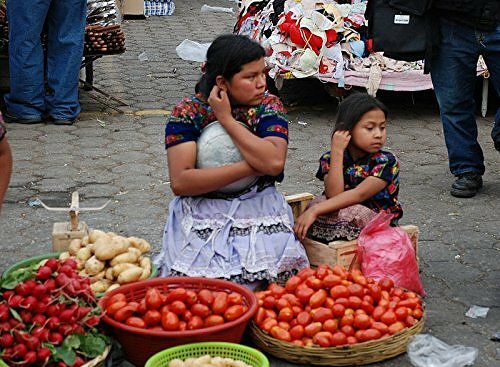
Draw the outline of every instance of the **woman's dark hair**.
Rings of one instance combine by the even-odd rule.
[[[364,93],[353,93],[347,97],[340,103],[334,131],[345,130],[352,130],[356,124],[360,121],[363,115],[368,112],[375,109],[379,109],[384,113],[386,120],[388,116],[388,111],[386,106],[376,98]]]
[[[207,51],[207,58],[204,73],[195,87],[195,92],[201,92],[204,97],[208,97],[212,89],[216,82],[216,77],[222,75],[225,79],[230,80],[236,73],[240,72],[245,64],[261,59],[265,56],[265,50],[261,45],[247,37],[242,35],[226,34],[217,37],[212,43]]]

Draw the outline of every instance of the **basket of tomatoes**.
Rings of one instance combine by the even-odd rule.
[[[128,360],[136,365],[144,365],[148,358],[158,352],[170,347],[188,343],[213,341],[239,343],[248,323],[257,310],[257,299],[253,292],[245,287],[229,281],[197,277],[166,277],[146,280],[122,286],[105,294],[99,303],[104,311],[103,321],[109,326],[114,336],[120,343]]]
[[[257,347],[277,357],[296,363],[316,365],[340,366],[369,364],[390,358],[405,352],[410,337],[423,329],[425,317],[425,305],[417,294],[395,286],[391,279],[383,278],[377,282],[372,279],[364,277],[359,270],[346,271],[342,266],[321,265],[315,270],[308,268],[302,270],[295,276],[288,279],[284,286],[273,283],[264,291],[256,292],[259,306],[250,326],[250,335]]]

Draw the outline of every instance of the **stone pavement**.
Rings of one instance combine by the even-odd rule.
[[[168,203],[172,196],[169,186],[163,140],[164,123],[168,112],[180,98],[191,93],[199,76],[199,64],[178,59],[174,48],[186,38],[200,42],[209,42],[218,34],[231,32],[234,21],[233,15],[222,13],[199,13],[203,4],[226,7],[235,5],[227,0],[177,0],[175,16],[123,21],[128,51],[119,56],[105,57],[95,62],[95,85],[130,104],[122,116],[105,108],[82,91],[83,111],[81,121],[71,127],[40,124],[31,126],[9,125],[8,137],[14,154],[14,172],[0,221],[0,271],[22,259],[51,251],[52,223],[67,220],[67,214],[46,211],[34,201],[37,197],[52,206],[69,206],[72,191],[79,189],[82,207],[99,206],[111,197],[112,203],[101,212],[82,213],[81,218],[94,228],[143,237],[153,243],[155,252],[159,251]],[[405,211],[402,224],[417,224],[420,228],[420,260],[423,282],[427,292],[427,317],[425,331],[449,343],[478,347],[479,353],[475,366],[500,366],[500,346],[489,338],[500,328],[499,250],[500,246],[500,154],[494,150],[490,137],[494,108],[499,102],[493,98],[487,118],[478,118],[479,138],[484,150],[486,165],[483,190],[475,199],[459,199],[451,197],[448,192],[453,179],[448,170],[446,153],[436,105],[431,92],[409,93],[378,93],[392,113],[387,146],[400,157],[402,168],[401,198]],[[285,85],[284,100],[292,105],[289,109],[291,135],[285,180],[279,188],[286,193],[321,192],[321,183],[314,178],[319,155],[327,149],[337,101],[326,96],[314,81],[293,81]],[[474,319],[463,316],[472,304],[490,307],[487,318]],[[403,355],[375,366],[411,366],[408,357]],[[294,365],[271,358],[272,367],[290,367]],[[144,52],[149,60],[140,62],[137,56]]]

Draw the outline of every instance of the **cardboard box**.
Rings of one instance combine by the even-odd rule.
[[[121,13],[122,16],[131,15],[140,16],[144,16],[144,0],[116,0],[120,9]]]

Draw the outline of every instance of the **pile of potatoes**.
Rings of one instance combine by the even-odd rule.
[[[151,261],[149,257],[144,254],[150,251],[151,247],[149,243],[143,239],[135,237],[124,237],[111,232],[105,232],[98,230],[92,230],[89,234],[81,239],[74,239],[71,241],[67,251],[60,254],[59,259],[64,260],[68,258],[74,258],[77,262],[77,268],[80,272],[80,275],[90,277],[91,281],[91,287],[94,293],[102,293],[116,288],[123,284],[145,279],[149,278],[151,274]]]
[[[174,359],[169,362],[168,367],[253,367],[239,360],[234,360],[230,358],[214,357],[209,356],[211,355],[205,355],[198,358],[189,358],[184,361],[180,359]]]

